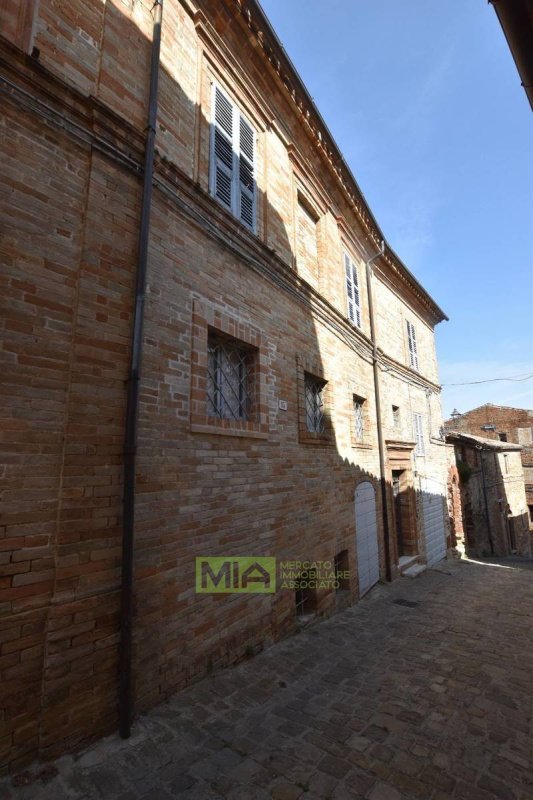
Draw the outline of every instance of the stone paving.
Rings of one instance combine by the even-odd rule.
[[[33,783],[15,788],[11,779],[0,781],[0,800],[138,800],[320,800],[409,800],[416,797],[425,800],[533,800],[533,562],[470,562],[451,560],[413,580],[403,578],[390,585],[380,585],[354,607],[310,627],[239,666],[213,676],[180,693],[136,722],[132,738],[125,743],[112,735],[79,755],[62,757]]]

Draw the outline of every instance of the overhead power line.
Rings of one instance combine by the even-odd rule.
[[[529,373],[522,377],[518,376],[506,377],[501,377],[489,379],[459,383],[448,383],[442,384],[443,387],[473,385],[487,383],[489,382],[506,381],[520,382],[532,379],[533,377],[533,373]]]

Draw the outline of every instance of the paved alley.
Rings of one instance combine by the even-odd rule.
[[[357,605],[330,619],[310,627],[238,667],[219,673],[180,693],[139,720],[128,743],[112,736],[82,753],[60,759],[32,783],[29,773],[18,777],[18,788],[7,778],[0,782],[0,800],[138,800],[183,800],[354,800],[409,800],[416,797],[425,800],[533,800],[533,564],[513,561],[491,563],[446,561],[414,580],[404,579],[378,587]]]

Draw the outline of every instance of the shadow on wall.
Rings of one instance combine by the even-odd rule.
[[[531,555],[531,549],[527,508],[519,490],[524,482],[503,472],[496,450],[473,450],[469,448],[464,450],[459,472],[460,509],[461,513],[465,552],[470,556],[475,557],[495,555],[504,556],[513,554],[527,556]],[[526,510],[520,513],[512,513],[521,503]]]
[[[375,472],[353,464],[339,444],[338,399],[334,379],[328,380],[339,341],[317,321],[314,292],[295,273],[286,256],[292,252],[292,230],[263,193],[257,196],[258,218],[279,255],[260,242],[206,194],[209,122],[162,66],[161,106],[199,124],[199,184],[159,157],[152,212],[141,397],[136,516],[135,568],[134,667],[137,710],[149,707],[195,679],[244,657],[297,628],[300,596],[291,588],[272,595],[198,594],[194,591],[196,556],[273,556],[289,560],[318,560],[342,563],[351,572],[341,591],[318,588],[304,609],[323,616],[353,601],[385,573],[381,499]],[[19,737],[5,749],[4,763],[58,755],[110,730],[117,723],[114,702],[117,665],[118,591],[120,587],[121,501],[118,485],[111,494],[87,492],[87,486],[108,486],[112,457],[103,440],[117,448],[123,432],[135,265],[135,247],[128,250],[117,220],[125,209],[124,232],[138,225],[141,182],[98,151],[57,132],[53,148],[45,147],[41,166],[61,180],[71,167],[60,149],[85,157],[86,212],[77,217],[49,204],[46,218],[36,203],[34,179],[28,181],[28,211],[36,217],[32,231],[7,210],[20,257],[10,266],[16,279],[35,283],[37,294],[48,284],[47,272],[36,272],[35,254],[51,271],[59,267],[55,232],[58,227],[85,244],[73,269],[80,291],[75,302],[67,293],[67,280],[57,286],[57,302],[78,303],[70,321],[70,346],[77,355],[72,379],[76,405],[64,405],[62,414],[43,432],[41,408],[31,410],[34,435],[23,443],[26,451],[56,446],[56,513],[48,542],[39,554],[53,577],[37,597],[24,589],[4,617],[3,626],[35,637],[23,669],[2,682],[2,704],[8,723],[5,735]],[[190,403],[199,387],[191,388],[193,299],[201,300],[236,324],[234,338],[239,340],[239,324],[248,325],[262,336],[259,351],[264,374],[264,404],[271,429],[266,439],[190,431]],[[325,408],[325,438],[305,436],[305,372],[327,383],[335,398],[336,418]],[[105,26],[120,33],[121,41],[139,43],[139,29],[112,3],[106,5]],[[195,138],[176,119],[176,161],[185,165]],[[39,152],[49,142],[49,128],[33,125],[26,135]],[[44,359],[55,345],[33,326],[36,343]],[[49,376],[35,370],[32,386],[46,395]],[[256,85],[267,96],[276,91],[263,73]],[[65,398],[72,392],[64,372],[56,387]],[[20,310],[22,319],[34,326],[34,304]],[[27,496],[24,507],[39,518],[40,505]],[[13,365],[12,383],[20,387],[20,365]],[[10,453],[17,459],[22,449],[18,442]],[[106,366],[112,361],[115,377],[111,381]],[[287,412],[280,411],[279,399],[287,399]],[[361,508],[353,503],[360,486]],[[394,535],[390,551],[398,557]],[[144,42],[144,64],[150,43]]]

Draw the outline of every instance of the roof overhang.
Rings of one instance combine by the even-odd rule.
[[[533,111],[533,3],[529,0],[488,0],[493,5],[506,38],[529,102]]]

